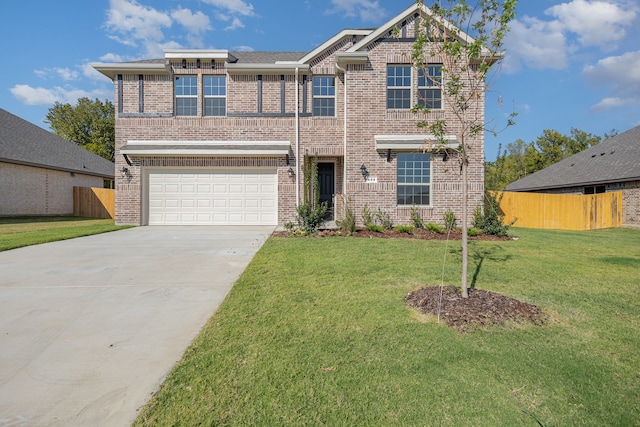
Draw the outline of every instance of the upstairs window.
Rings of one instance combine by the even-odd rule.
[[[430,65],[421,70],[420,68],[418,75],[418,104],[429,109],[442,109],[442,95],[441,91],[442,75],[442,65]]]
[[[204,106],[204,116],[226,116],[226,76],[205,76],[203,80]]]
[[[421,205],[425,206],[430,205],[431,158],[430,154],[418,153],[399,153],[397,157],[397,205]]]
[[[335,116],[335,77],[313,77],[313,116]]]
[[[387,65],[387,109],[411,109],[411,66],[405,65]]]
[[[175,82],[175,108],[177,116],[197,116],[197,77],[186,76],[177,76]]]

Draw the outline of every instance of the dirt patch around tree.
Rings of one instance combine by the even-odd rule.
[[[524,324],[529,323],[540,326],[546,324],[549,317],[538,307],[494,292],[477,289],[469,289],[469,298],[462,298],[460,288],[452,286],[429,286],[409,293],[405,298],[406,303],[424,313],[438,316],[438,307],[440,320],[460,332],[466,332],[470,329],[494,326],[509,326],[515,324]]]

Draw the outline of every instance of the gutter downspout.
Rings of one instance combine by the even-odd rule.
[[[343,72],[344,76],[344,93],[343,100],[344,104],[343,111],[344,115],[343,124],[343,209],[346,213],[347,197],[347,72],[346,68],[342,68],[336,61],[335,65],[337,70]]]
[[[299,112],[299,69],[297,66],[295,69],[295,102],[296,106],[295,111],[295,153],[296,169],[295,173],[296,181],[296,209],[300,204],[300,194],[299,177],[300,173],[299,166],[299,119],[300,121]]]

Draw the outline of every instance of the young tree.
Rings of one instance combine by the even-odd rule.
[[[49,124],[55,134],[113,162],[115,150],[115,113],[113,104],[107,99],[104,103],[99,100],[92,101],[88,98],[84,97],[79,99],[76,105],[64,104],[57,102],[49,110],[44,122]]]
[[[462,184],[462,278],[461,282],[462,296],[468,297],[467,275],[468,269],[468,245],[467,238],[468,216],[468,180],[467,173],[470,151],[485,130],[497,131],[489,128],[490,122],[485,121],[483,104],[485,94],[490,88],[490,72],[496,63],[500,63],[503,57],[504,39],[509,30],[509,23],[515,16],[516,0],[478,0],[473,4],[464,0],[432,0],[430,6],[430,12],[423,16],[416,30],[416,39],[413,45],[412,60],[414,65],[425,78],[429,80],[430,85],[439,87],[446,115],[431,120],[429,100],[423,97],[413,109],[416,114],[423,115],[424,119],[418,122],[419,127],[428,129],[436,138],[441,150],[456,157],[459,162]],[[454,150],[448,147],[449,140],[448,135],[455,135],[459,146]],[[441,66],[441,73],[430,73],[436,64]],[[507,125],[513,124],[513,114],[509,119]],[[416,0],[419,5],[424,6],[424,0]]]

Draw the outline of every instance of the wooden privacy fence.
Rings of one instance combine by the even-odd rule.
[[[505,217],[505,223],[509,224],[516,217],[515,227],[521,227],[545,229],[578,230],[590,230],[622,226],[622,192],[611,192],[589,195],[507,192],[503,192],[500,208]]]
[[[82,187],[73,186],[73,215],[78,216],[94,218],[115,218],[115,190],[111,189]]]

